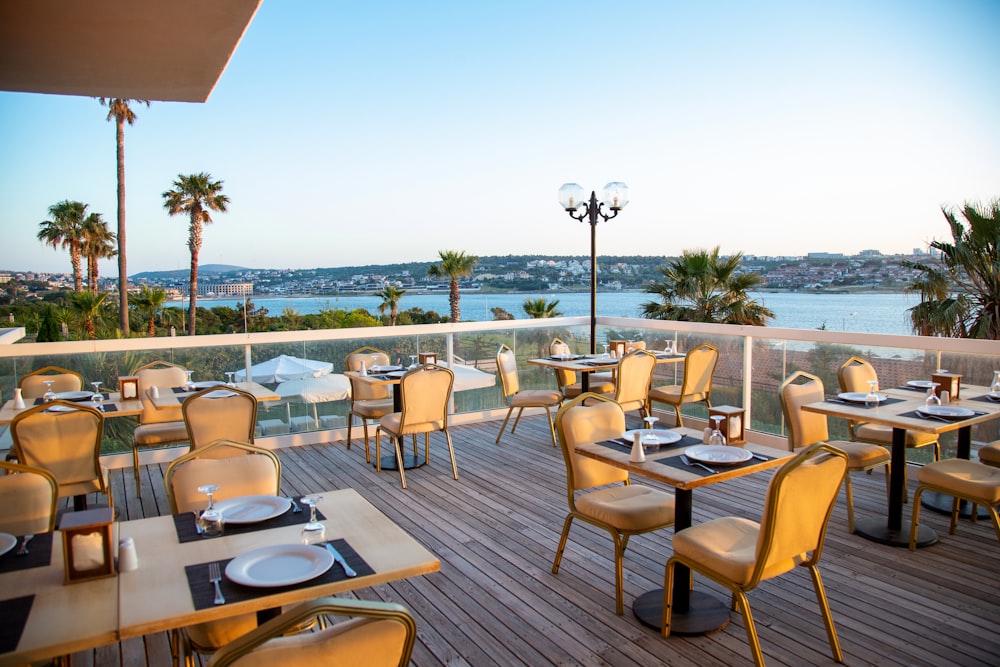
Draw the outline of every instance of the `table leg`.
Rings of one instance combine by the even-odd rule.
[[[690,568],[678,564],[674,569],[673,603],[671,617],[671,634],[684,635],[701,635],[723,629],[729,622],[731,616],[729,606],[711,595],[689,588],[690,576]],[[649,627],[660,630],[662,625],[664,589],[660,588],[641,594],[633,601],[633,613],[640,622]],[[675,495],[675,533],[691,526],[692,520],[692,491],[677,489]]]
[[[890,546],[909,547],[909,525],[903,530],[903,503],[905,491],[904,482],[906,461],[905,428],[893,428],[891,455],[890,493],[887,519],[872,517],[856,520],[856,533],[861,537]],[[918,529],[916,547],[926,547],[937,542],[938,538],[936,532],[931,528],[921,525]]]
[[[426,464],[426,460],[424,456],[403,454],[403,466],[404,470],[410,469],[422,466]],[[400,388],[401,383],[393,384],[393,406],[394,412],[402,412],[402,400]],[[398,470],[395,454],[390,454],[381,458],[381,468],[384,470]],[[373,461],[373,467],[376,462]]]
[[[589,386],[590,372],[581,372],[581,393],[586,393],[590,390]]]
[[[921,506],[941,514],[951,515],[954,497],[935,492],[924,492],[921,497]],[[964,426],[957,431],[957,443],[956,458],[968,460],[971,458],[971,426]],[[964,518],[971,518],[971,510],[972,504],[964,500],[960,500],[959,507],[959,517]],[[991,516],[987,508],[980,506],[977,512],[977,518],[987,519]]]

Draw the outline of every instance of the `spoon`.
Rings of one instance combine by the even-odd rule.
[[[34,538],[34,534],[27,534],[22,537],[21,544],[16,553],[17,556],[24,556],[29,554],[28,543]]]

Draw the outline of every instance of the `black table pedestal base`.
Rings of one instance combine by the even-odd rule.
[[[953,497],[940,493],[927,491],[921,494],[921,503],[922,507],[941,514],[951,515],[953,503]],[[965,500],[959,500],[959,517],[965,519],[971,518],[971,508],[972,504]],[[990,514],[988,509],[982,506],[978,506],[977,513],[977,519],[990,519]]]
[[[403,469],[407,470],[425,465],[426,461],[424,456],[418,456],[403,454]],[[381,470],[398,470],[395,454],[381,457]],[[376,464],[373,461],[373,466]]]
[[[908,548],[909,544],[910,529],[909,524],[899,530],[889,530],[886,519],[882,517],[874,517],[858,520],[855,525],[857,536],[890,546]],[[916,543],[917,549],[935,544],[938,540],[938,535],[933,529],[919,524]]]
[[[712,595],[696,590],[691,590],[689,608],[687,612],[672,612],[670,634],[687,636],[702,635],[721,630],[727,626],[730,620],[730,607]],[[662,619],[664,591],[663,588],[649,591],[637,597],[633,603],[633,613],[638,620],[645,625],[660,631],[662,627]]]

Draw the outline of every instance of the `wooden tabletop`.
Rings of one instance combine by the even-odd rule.
[[[324,522],[327,540],[344,538],[376,573],[330,583],[285,590],[250,600],[196,610],[188,586],[184,566],[233,557],[259,547],[280,544],[299,544],[301,525],[288,526],[250,533],[236,534],[184,543],[178,543],[172,517],[168,516],[125,522],[120,525],[121,535],[134,537],[140,565],[139,570],[119,575],[120,635],[122,639],[197,623],[262,610],[437,571],[441,568],[438,559],[353,489],[324,492],[317,506],[327,518]]]
[[[161,409],[177,405],[193,394],[207,387],[202,387],[193,391],[176,392],[171,388],[158,388],[158,397],[149,397],[156,408]],[[234,382],[234,387],[252,394],[259,402],[276,401],[282,399],[276,392],[256,382]],[[227,386],[225,381],[219,381],[218,386],[224,390]]]
[[[581,358],[574,359],[555,359],[551,357],[536,358],[527,360],[529,364],[537,365],[552,368],[577,372],[589,372],[613,370],[619,366],[620,359],[613,358],[600,355],[573,355]],[[673,363],[678,363],[685,361],[685,355],[681,354],[668,355],[651,351],[656,356],[656,364]]]
[[[140,400],[121,400],[120,393],[115,392],[108,394],[110,398],[104,401],[104,406],[113,406],[114,409],[105,410],[105,418],[111,418],[138,415],[142,413],[143,407]],[[14,399],[5,402],[0,412],[0,425],[8,425],[16,415],[34,406],[34,399],[25,399],[26,408],[20,409],[14,409]],[[93,403],[87,402],[81,404],[94,407]]]

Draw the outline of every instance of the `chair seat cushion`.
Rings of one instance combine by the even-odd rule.
[[[976,499],[992,505],[1000,504],[1000,469],[977,462],[963,459],[946,459],[922,466],[918,472],[918,479],[921,484],[928,484],[943,489],[952,490],[955,494],[968,499]]]
[[[172,444],[188,441],[189,437],[184,421],[162,422],[141,424],[136,427],[134,433],[134,444],[141,446],[150,446],[164,444]]]
[[[324,665],[398,665],[407,629],[400,623],[392,619],[355,618],[348,621],[337,623],[321,631],[271,639],[234,663],[240,667],[268,667],[278,664],[289,667]]]
[[[351,412],[354,414],[364,418],[375,419],[379,418],[393,412],[393,401],[389,399],[387,400],[375,400],[355,401],[351,407]]]
[[[985,464],[993,466],[1000,466],[1000,440],[985,445],[978,450],[978,456],[980,461]]]
[[[855,439],[881,444],[892,445],[892,427],[880,424],[863,423],[854,425]],[[937,435],[930,433],[906,430],[906,447],[918,447],[930,445],[937,441]]]
[[[880,445],[859,442],[839,441],[829,441],[828,444],[846,453],[848,457],[848,469],[863,469],[891,462],[891,457],[889,450]]]
[[[623,531],[643,531],[659,526],[668,525],[674,523],[674,514],[675,500],[673,495],[668,493],[640,485],[625,485],[605,488],[583,494],[577,497],[575,502],[577,510],[584,514]]]
[[[380,428],[389,432],[395,435],[406,435],[431,432],[445,429],[445,424],[443,420],[408,424],[406,428],[401,431],[401,419],[402,413],[397,412],[383,416],[380,420]]]
[[[511,406],[516,407],[549,406],[558,405],[563,399],[562,393],[554,390],[523,390],[511,397]]]
[[[592,377],[589,383],[589,392],[601,394],[614,394],[615,390],[615,386],[613,382],[607,381],[595,381]],[[572,398],[582,393],[582,387],[581,382],[569,385],[565,385],[562,389],[564,395],[568,398]]]
[[[716,573],[723,578],[742,585],[750,581],[756,562],[756,549],[760,527],[757,522],[738,517],[723,517],[676,532],[672,541],[673,551],[678,555],[698,563],[701,570]]]
[[[648,394],[649,400],[676,405],[680,404],[682,396],[681,392],[682,388],[679,384],[659,387],[651,388]],[[692,393],[684,396],[685,402],[696,402],[705,400],[707,393]]]

